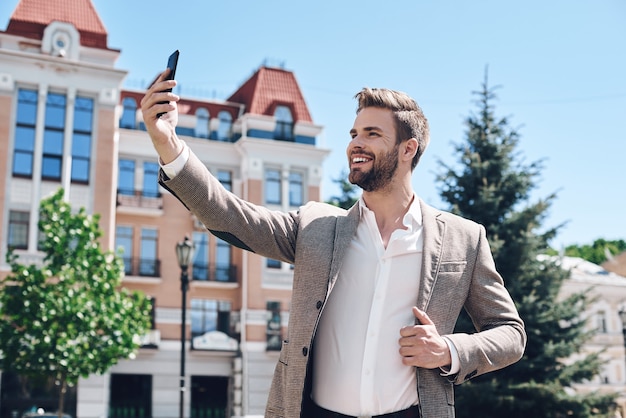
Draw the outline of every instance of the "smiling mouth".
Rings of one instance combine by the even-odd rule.
[[[358,166],[369,162],[373,160],[372,158],[359,156],[360,157],[352,157],[351,162],[352,165],[354,166]]]

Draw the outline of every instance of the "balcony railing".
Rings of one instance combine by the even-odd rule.
[[[162,195],[159,193],[153,193],[136,190],[128,190],[118,189],[117,194],[117,206],[150,209],[162,209],[163,203]]]
[[[160,260],[150,259],[146,259],[130,257],[131,258],[123,258],[125,269],[125,274],[128,276],[159,277],[160,277]]]
[[[235,283],[237,280],[237,273],[236,266],[232,265],[209,264],[203,263],[194,263],[192,267],[192,279],[198,281],[222,282],[231,283]]]

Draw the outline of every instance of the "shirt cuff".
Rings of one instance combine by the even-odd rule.
[[[448,376],[453,375],[459,372],[460,368],[460,360],[458,352],[452,341],[445,337],[443,337],[449,348],[451,357],[451,363],[449,367],[440,367],[442,377],[443,376]]]
[[[161,168],[166,175],[170,179],[174,178],[177,174],[181,172],[187,162],[189,158],[190,153],[189,149],[187,145],[183,143],[183,148],[180,154],[171,162],[167,164],[162,163],[161,159],[159,159],[159,164]]]

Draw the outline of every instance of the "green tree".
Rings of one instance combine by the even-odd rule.
[[[570,245],[565,248],[565,256],[579,257],[596,264],[601,264],[608,260],[612,256],[619,254],[626,251],[626,241],[622,240],[613,240],[597,239],[590,245]]]
[[[348,209],[354,205],[359,198],[358,194],[358,187],[348,181],[348,173],[344,170],[339,177],[333,179],[333,182],[339,186],[341,194],[338,196],[333,196],[326,202],[344,209]]]
[[[614,396],[576,395],[571,389],[572,384],[590,379],[598,374],[602,364],[598,353],[567,362],[562,360],[581,352],[581,347],[592,335],[584,329],[584,321],[579,317],[592,300],[587,293],[576,294],[563,300],[558,299],[559,290],[568,273],[559,267],[556,259],[538,257],[548,249],[548,243],[557,233],[560,226],[540,231],[555,193],[531,203],[529,194],[535,187],[543,165],[542,161],[526,163],[517,149],[520,137],[517,131],[511,127],[507,118],[497,118],[494,111],[495,88],[489,88],[486,74],[481,91],[475,92],[477,111],[466,119],[467,128],[464,141],[454,145],[459,158],[455,168],[440,161],[442,169],[438,175],[440,196],[450,205],[452,211],[485,225],[496,263],[526,325],[528,341],[524,356],[521,361],[505,369],[478,377],[457,387],[456,406],[458,417],[506,418],[534,418],[607,416],[614,408]],[[470,320],[464,314],[457,325],[457,331],[474,332]]]
[[[112,252],[103,252],[97,239],[102,235],[98,225],[99,215],[86,215],[84,208],[73,214],[70,205],[63,201],[63,188],[53,195],[41,201],[39,229],[41,235],[40,248],[45,254],[42,265],[23,265],[18,263],[18,258],[10,248],[6,259],[11,267],[11,274],[2,280],[0,296],[0,365],[2,369],[37,378],[52,377],[59,384],[59,418],[64,410],[64,395],[68,387],[76,384],[80,377],[103,373],[120,359],[132,357],[141,343],[141,336],[148,331],[150,323],[149,303],[143,294],[129,291],[120,287],[124,269],[121,259]]]

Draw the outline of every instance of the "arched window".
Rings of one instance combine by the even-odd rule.
[[[208,110],[204,108],[199,108],[196,112],[196,123],[195,136],[199,138],[209,138],[209,124],[210,118]]]
[[[220,111],[218,115],[219,123],[217,134],[217,141],[229,141],[231,137],[232,117],[230,113],[226,111]]]
[[[136,100],[130,97],[127,97],[123,99],[122,105],[123,107],[123,112],[120,121],[119,126],[120,128],[135,129],[136,127],[136,115],[137,105]]]
[[[277,106],[274,115],[276,119],[276,125],[274,138],[278,140],[294,141],[293,130],[293,118],[291,112],[289,108],[285,106]]]

